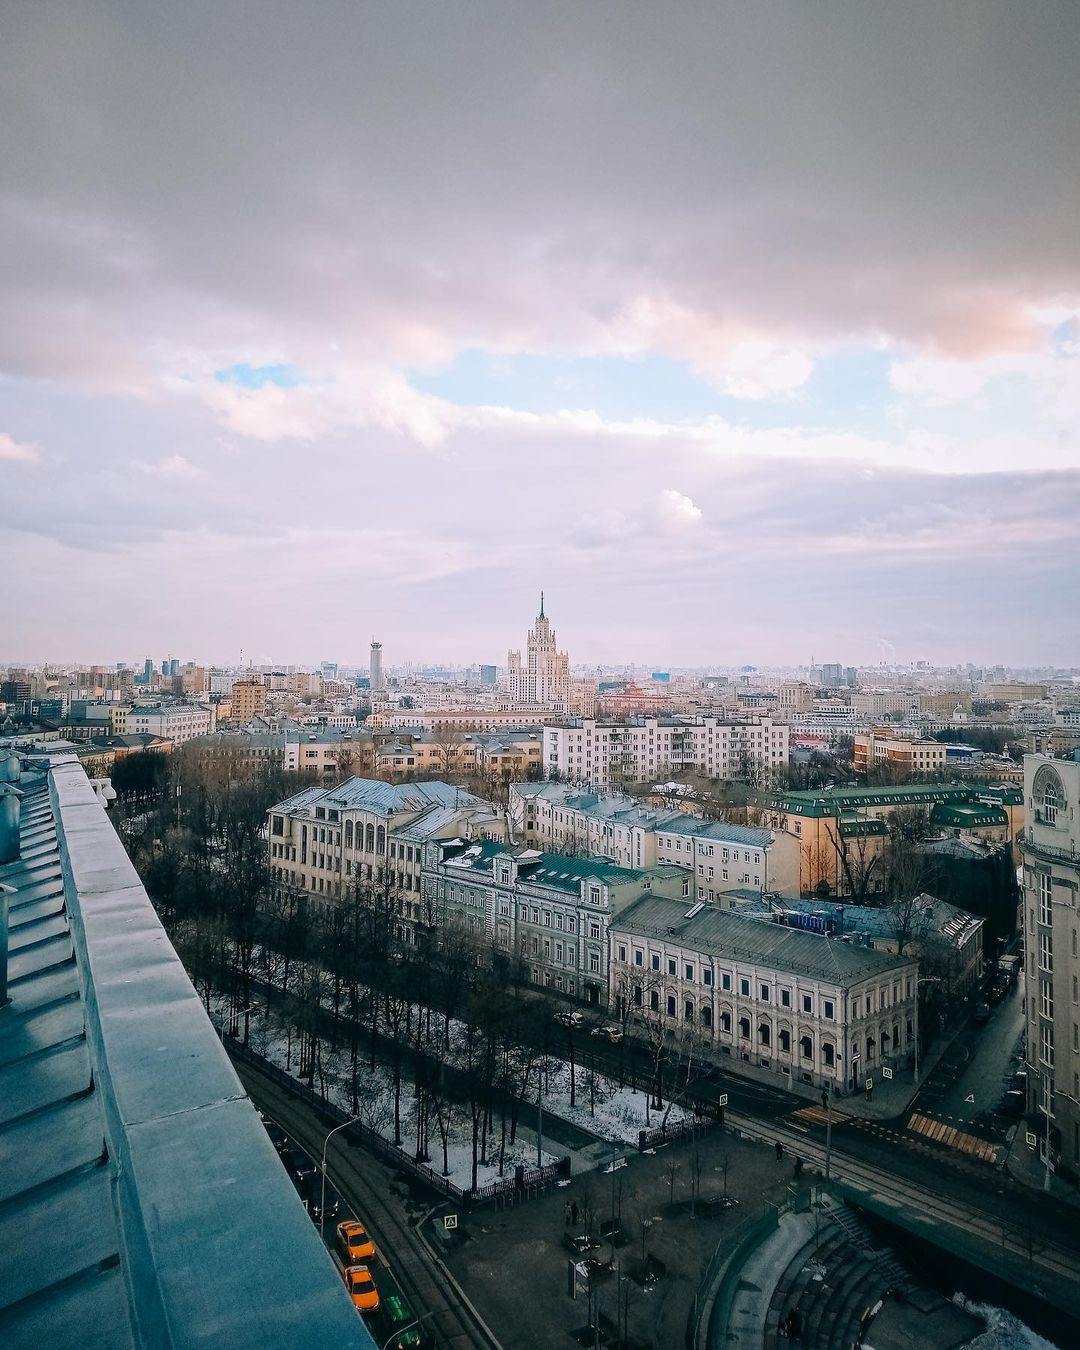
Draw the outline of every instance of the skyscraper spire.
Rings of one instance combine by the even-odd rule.
[[[539,618],[545,618],[544,609],[544,593],[545,592],[541,591],[540,596],[540,603]]]

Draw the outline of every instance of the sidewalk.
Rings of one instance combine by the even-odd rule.
[[[846,1115],[875,1120],[888,1120],[904,1114],[928,1077],[965,1028],[958,1025],[947,1038],[942,1038],[935,1049],[919,1061],[919,1081],[915,1083],[913,1069],[896,1067],[892,1081],[882,1079],[880,1067],[862,1075],[863,1079],[870,1076],[874,1082],[872,1095],[868,1100],[865,1090],[834,1098],[834,1118]]]
[[[1038,1147],[1028,1146],[1025,1135],[1032,1130],[1029,1123],[1021,1120],[1014,1131],[1005,1163],[1005,1172],[1013,1180],[1035,1192],[1043,1192],[1047,1175],[1045,1161],[1039,1155]],[[1045,1192],[1056,1200],[1065,1202],[1080,1210],[1080,1188],[1050,1172],[1049,1189]]]

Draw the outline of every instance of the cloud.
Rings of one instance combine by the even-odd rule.
[[[695,527],[701,524],[703,516],[702,512],[689,497],[673,489],[665,489],[660,494],[655,506],[656,518],[662,528],[678,533]]]
[[[137,461],[135,465],[136,470],[141,473],[175,481],[193,480],[205,477],[205,470],[194,465],[182,455],[175,454],[154,462]]]
[[[0,460],[29,462],[39,458],[37,448],[30,444],[18,442],[7,433],[0,432]]]

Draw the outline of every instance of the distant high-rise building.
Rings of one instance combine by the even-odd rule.
[[[497,680],[497,668],[495,665],[483,664],[479,668],[480,684],[488,686],[496,685]]]
[[[180,663],[178,658],[172,658],[169,663],[169,669],[168,674],[171,676],[176,676],[180,674]]]
[[[843,682],[843,668],[841,664],[837,663],[823,663],[821,670],[822,682],[825,686],[832,687],[839,687]]]
[[[561,707],[569,703],[571,688],[568,654],[557,651],[556,635],[544,611],[544,598],[541,592],[539,614],[527,639],[526,657],[523,663],[520,651],[509,651],[508,656],[508,683],[510,696],[516,702],[526,704],[546,704]]]
[[[164,659],[161,664],[160,672],[162,676],[168,676],[170,672],[170,663],[168,659]]]
[[[370,666],[369,670],[370,682],[370,689],[372,693],[378,693],[385,692],[386,684],[382,666],[382,644],[373,639],[370,650]]]
[[[325,661],[321,663],[321,673],[324,679],[338,679],[338,663]]]
[[[266,685],[259,679],[236,680],[232,686],[230,694],[231,710],[231,718],[233,722],[243,725],[266,712]]]

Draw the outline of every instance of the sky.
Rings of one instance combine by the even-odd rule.
[[[422,3],[39,0],[0,11],[0,661],[161,659],[360,662],[377,635],[387,661],[499,662],[523,641],[540,592],[571,660],[684,666],[880,661],[886,642],[902,661],[1080,665],[1080,10],[1072,0],[699,3]]]

